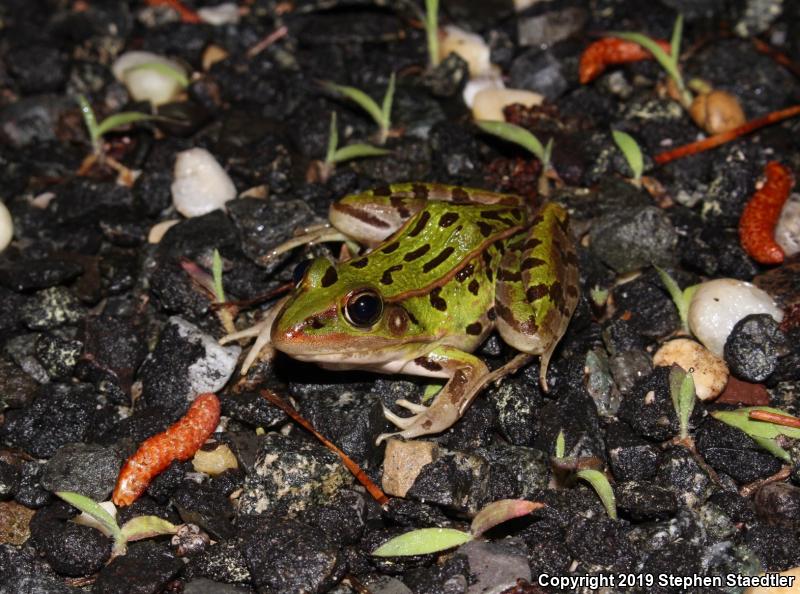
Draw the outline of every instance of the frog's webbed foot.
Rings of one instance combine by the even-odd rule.
[[[449,369],[453,372],[448,382],[437,395],[430,407],[403,399],[396,401],[397,405],[413,413],[410,417],[401,417],[383,406],[384,417],[401,430],[397,432],[381,434],[376,441],[376,445],[390,437],[401,437],[405,439],[441,432],[452,426],[462,415],[483,386],[489,376],[488,369],[481,360],[470,354],[451,347],[440,347],[426,356],[430,361],[434,361],[444,369]]]

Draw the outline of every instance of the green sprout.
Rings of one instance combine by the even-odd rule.
[[[159,119],[160,117],[144,113],[132,111],[114,114],[106,118],[98,124],[95,114],[85,95],[79,94],[77,100],[91,141],[94,155],[103,155],[103,144],[102,139],[105,134],[118,128],[137,122]]]
[[[626,133],[618,130],[612,130],[612,134],[614,141],[624,156],[633,174],[633,178],[635,182],[639,183],[641,179],[644,167],[644,162],[642,152],[638,144],[633,137]]]
[[[583,469],[576,472],[576,477],[589,483],[599,497],[604,506],[609,517],[614,520],[618,519],[615,496],[613,490],[605,474],[597,470],[589,469]]]
[[[609,517],[616,520],[617,514],[615,495],[606,475],[602,472],[592,469],[580,468],[581,464],[590,459],[584,458],[566,457],[566,448],[564,432],[562,428],[556,438],[554,459],[553,460],[554,472],[561,472],[561,477],[557,478],[557,482],[572,483],[566,479],[572,476],[587,481],[597,494],[605,508]]]
[[[750,412],[755,411],[762,411],[782,416],[795,418],[781,410],[776,408],[764,406],[745,407],[730,411],[714,411],[710,413],[714,418],[744,432],[760,446],[775,456],[788,463],[792,462],[790,454],[780,446],[776,439],[780,436],[784,436],[794,439],[800,439],[800,428],[786,426],[750,418]]]
[[[368,113],[379,127],[377,143],[381,145],[385,144],[386,140],[391,129],[391,114],[393,101],[395,90],[395,74],[392,72],[380,107],[371,97],[362,91],[354,87],[334,84],[329,82],[323,84],[329,90],[340,93],[357,104]]]
[[[190,82],[187,76],[181,71],[167,64],[158,62],[149,62],[145,63],[142,63],[125,70],[125,72],[133,72],[143,70],[149,70],[156,72],[172,79],[179,84],[181,88],[185,89],[189,86]]]
[[[426,9],[424,21],[427,39],[427,43],[429,58],[429,64],[430,68],[435,68],[440,63],[439,50],[439,31],[438,22],[439,0],[425,0],[425,5]]]
[[[648,50],[673,80],[680,94],[682,104],[688,108],[692,101],[692,96],[685,84],[678,63],[683,27],[683,14],[678,14],[673,29],[670,45],[670,53],[668,54],[651,38],[643,34],[634,32],[614,32],[609,35],[636,43]]]
[[[669,377],[670,393],[674,409],[679,421],[679,438],[685,441],[689,436],[689,419],[696,403],[696,392],[692,373],[684,371],[679,365],[672,365]]]
[[[605,307],[609,296],[609,290],[606,288],[602,288],[596,285],[590,289],[590,297],[593,304],[599,308]]]
[[[214,294],[218,303],[225,303],[226,299],[222,281],[223,267],[223,263],[218,249],[215,248],[212,257],[212,273]]]
[[[338,132],[336,112],[332,112],[329,133],[329,138],[327,150],[321,173],[321,178],[326,181],[330,176],[335,168],[336,164],[344,162],[352,159],[385,155],[390,153],[391,151],[372,146],[372,145],[361,143],[352,144],[338,149]]]
[[[484,507],[472,520],[469,532],[448,528],[427,528],[414,530],[393,538],[380,546],[372,552],[373,556],[383,557],[420,555],[442,551],[465,543],[475,539],[494,527],[509,520],[527,515],[545,506],[541,503],[517,499],[506,499],[493,502]]]
[[[677,309],[682,325],[683,331],[689,332],[688,323],[688,311],[693,297],[698,288],[698,285],[693,285],[681,290],[676,281],[663,269],[658,266],[654,265],[654,267],[658,273],[661,280],[671,297]]]
[[[98,503],[90,498],[75,492],[60,491],[55,493],[59,497],[71,505],[92,518],[98,523],[95,527],[113,540],[112,556],[124,555],[127,550],[127,543],[133,541],[165,534],[175,534],[177,526],[159,517],[150,515],[133,518],[120,527],[114,517]]]

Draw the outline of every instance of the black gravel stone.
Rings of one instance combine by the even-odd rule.
[[[64,287],[53,287],[37,292],[33,298],[26,300],[20,311],[21,320],[27,327],[33,330],[51,329],[66,324],[74,324],[84,317],[85,310],[74,294]]]
[[[75,261],[56,258],[18,261],[6,264],[0,268],[0,283],[8,288],[18,292],[22,292],[47,288],[62,284],[74,279],[83,272],[83,267]]]
[[[232,540],[230,541],[219,541],[213,544],[197,555],[190,559],[185,571],[185,575],[190,578],[202,577],[231,584],[240,584],[249,583],[251,578],[245,557],[239,543]]]
[[[574,49],[565,44],[559,44],[552,48],[544,50],[533,48],[527,50],[515,58],[511,65],[509,73],[511,88],[531,90],[544,95],[547,100],[552,102],[559,98],[570,86],[570,78],[574,76],[574,71],[577,60],[571,60],[570,52],[565,50]],[[566,53],[567,59],[561,57]]]
[[[61,447],[45,465],[41,479],[41,484],[50,491],[74,491],[98,501],[106,500],[113,489],[123,460],[116,450],[91,444],[73,443]]]
[[[241,546],[254,584],[259,591],[270,592],[306,592],[312,594],[325,592],[343,577],[346,567],[342,562],[341,553],[317,531],[294,520],[284,519],[267,523],[243,538]]]
[[[535,412],[541,408],[544,402],[537,383],[531,384],[518,376],[514,376],[507,379],[490,392],[490,398],[496,409],[496,425],[498,430],[505,439],[514,445],[523,446],[531,445],[535,442],[537,426],[533,421]]]
[[[339,546],[357,543],[363,534],[367,520],[367,503],[362,494],[355,491],[348,490],[340,492],[331,503],[310,508],[303,516],[303,522],[321,531],[330,543]]]
[[[663,455],[655,479],[656,484],[663,485],[672,490],[681,503],[688,507],[694,507],[703,503],[715,491],[715,486],[706,472],[698,463],[689,451],[681,447],[674,447]]]
[[[35,349],[37,358],[50,377],[62,381],[70,377],[78,361],[83,345],[80,341],[67,339],[53,334],[42,334],[37,341]]]
[[[18,467],[3,460],[0,460],[0,501],[6,500],[13,497],[19,487],[20,481],[20,471]]]
[[[95,594],[152,594],[163,589],[170,580],[176,576],[183,566],[182,561],[169,549],[167,544],[158,543],[150,541],[146,541],[139,543],[129,543],[127,554],[116,558],[100,570],[92,591]]]
[[[43,469],[42,465],[35,461],[29,461],[22,464],[20,471],[19,485],[14,497],[17,502],[31,509],[37,509],[42,507],[51,501],[54,497],[49,491],[42,487],[41,482],[41,476]]]
[[[656,207],[649,206],[640,208],[634,208],[606,215],[597,220],[592,230],[591,249],[602,261],[619,273],[625,273],[654,263],[664,266],[672,263],[677,242],[677,235],[669,220],[662,210]]]
[[[746,530],[744,534],[743,541],[755,554],[761,562],[763,569],[767,571],[782,571],[800,565],[800,538],[795,528],[787,526],[773,526],[758,524]]]
[[[668,518],[676,512],[678,505],[675,496],[669,489],[647,482],[630,481],[616,484],[614,490],[618,509],[621,515],[628,517],[634,521],[652,520]]]
[[[37,550],[41,551],[53,569],[60,574],[71,576],[80,576],[89,575],[100,569],[107,560],[111,552],[112,544],[110,539],[104,535],[97,529],[78,525],[71,522],[62,522],[60,526],[49,526],[46,535],[37,539]]]
[[[655,270],[651,269],[630,282],[619,285],[614,289],[612,295],[619,316],[624,313],[631,330],[646,338],[660,338],[668,335],[680,327],[680,320],[676,309]]]
[[[751,314],[737,322],[727,339],[724,349],[725,359],[731,371],[739,378],[754,383],[764,382],[777,368],[779,358],[787,349],[786,338],[779,328],[779,324],[770,314]]]
[[[170,187],[173,180],[173,175],[171,170],[167,168],[148,168],[138,177],[132,188],[133,196],[136,202],[148,216],[154,217],[172,205],[171,189]]]
[[[21,408],[27,406],[35,397],[38,386],[37,382],[15,364],[4,358],[0,358],[0,411],[10,408]]]
[[[502,499],[532,499],[538,490],[546,487],[550,477],[550,459],[547,453],[537,449],[527,447],[498,444],[494,446],[477,450],[480,455],[490,463],[491,469],[489,479],[490,500],[494,501]]]
[[[6,412],[5,422],[0,428],[0,440],[7,444],[20,448],[37,457],[48,458],[54,454],[58,448],[68,443],[85,441],[98,427],[98,421],[109,412],[104,408],[99,409],[95,393],[91,386],[84,384],[47,384],[42,387],[33,403],[28,408]]]
[[[489,483],[488,478],[491,466],[485,459],[476,455],[456,451],[446,453],[422,468],[414,483],[407,493],[407,497],[422,501],[435,503],[460,512],[477,513],[489,500]]]
[[[606,442],[608,458],[613,475],[619,481],[639,481],[651,478],[655,475],[660,455],[659,449],[644,439],[636,435],[625,422],[615,422],[608,426],[606,432]]]
[[[756,493],[753,500],[757,516],[766,524],[800,527],[800,488],[787,483],[776,482],[763,485]]]
[[[684,576],[699,575],[701,568],[700,562],[701,554],[700,548],[688,542],[677,541],[657,550],[647,558],[642,569],[642,573],[652,575],[656,578],[653,585],[647,587],[645,591],[660,594],[672,594],[685,591],[673,585],[661,585],[657,576],[662,575]]]
[[[574,559],[590,565],[598,565],[618,571],[626,572],[632,569],[636,556],[625,537],[623,529],[620,523],[605,517],[599,517],[594,519],[578,518],[566,529],[566,545]]]
[[[20,88],[24,93],[35,93],[60,91],[67,79],[68,73],[68,61],[56,47],[40,44],[27,44],[12,49],[6,56],[5,62]]]
[[[234,529],[231,521],[234,515],[234,510],[230,499],[223,493],[216,490],[208,482],[197,485],[194,481],[183,481],[172,495],[171,500],[185,522],[198,525],[216,539],[222,539],[231,538],[234,534]]]
[[[286,421],[287,417],[285,413],[268,401],[256,391],[247,391],[234,394],[224,393],[220,395],[222,414],[251,426],[269,428]]]
[[[781,466],[780,460],[761,448],[743,432],[722,422],[709,418],[695,431],[695,440],[698,451],[701,455],[715,470],[726,473],[739,483],[747,483],[761,478],[765,478],[777,472]]]

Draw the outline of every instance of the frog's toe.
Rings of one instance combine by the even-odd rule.
[[[390,410],[385,406],[383,406],[383,413],[385,418],[390,422],[397,427],[401,429],[405,429],[411,426],[415,421],[415,417],[401,417]],[[382,437],[389,434],[385,434],[380,437]]]
[[[257,359],[266,361],[273,358],[276,351],[270,344],[271,340],[270,331],[271,326],[267,325],[261,331],[253,345],[248,352],[240,371],[241,375],[245,375],[249,369]]]
[[[228,334],[219,339],[218,343],[222,345],[242,339],[255,337],[260,335],[264,328],[266,322],[262,321],[247,328],[233,333]]]
[[[396,405],[406,409],[416,414],[424,413],[428,410],[427,406],[420,404],[414,403],[405,399],[398,399],[395,403]]]

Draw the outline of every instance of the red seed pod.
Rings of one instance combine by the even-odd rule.
[[[581,55],[579,67],[579,79],[582,84],[586,84],[604,72],[607,67],[612,65],[639,61],[653,58],[652,54],[646,49],[637,43],[613,37],[609,37],[598,40],[589,45]],[[669,54],[671,49],[669,43],[663,40],[654,40],[657,44]]]
[[[762,187],[755,192],[744,208],[739,223],[739,235],[741,245],[751,258],[762,264],[781,264],[784,259],[784,252],[774,239],[774,230],[783,207],[791,191],[794,181],[790,170],[778,162],[774,161],[768,163],[765,168],[765,174],[766,180]]]
[[[206,393],[198,396],[183,417],[165,431],[144,441],[134,455],[127,460],[120,473],[112,497],[113,503],[118,506],[128,506],[144,493],[152,479],[165,470],[175,460],[183,461],[193,456],[215,429],[220,419],[220,402],[214,393]]]

